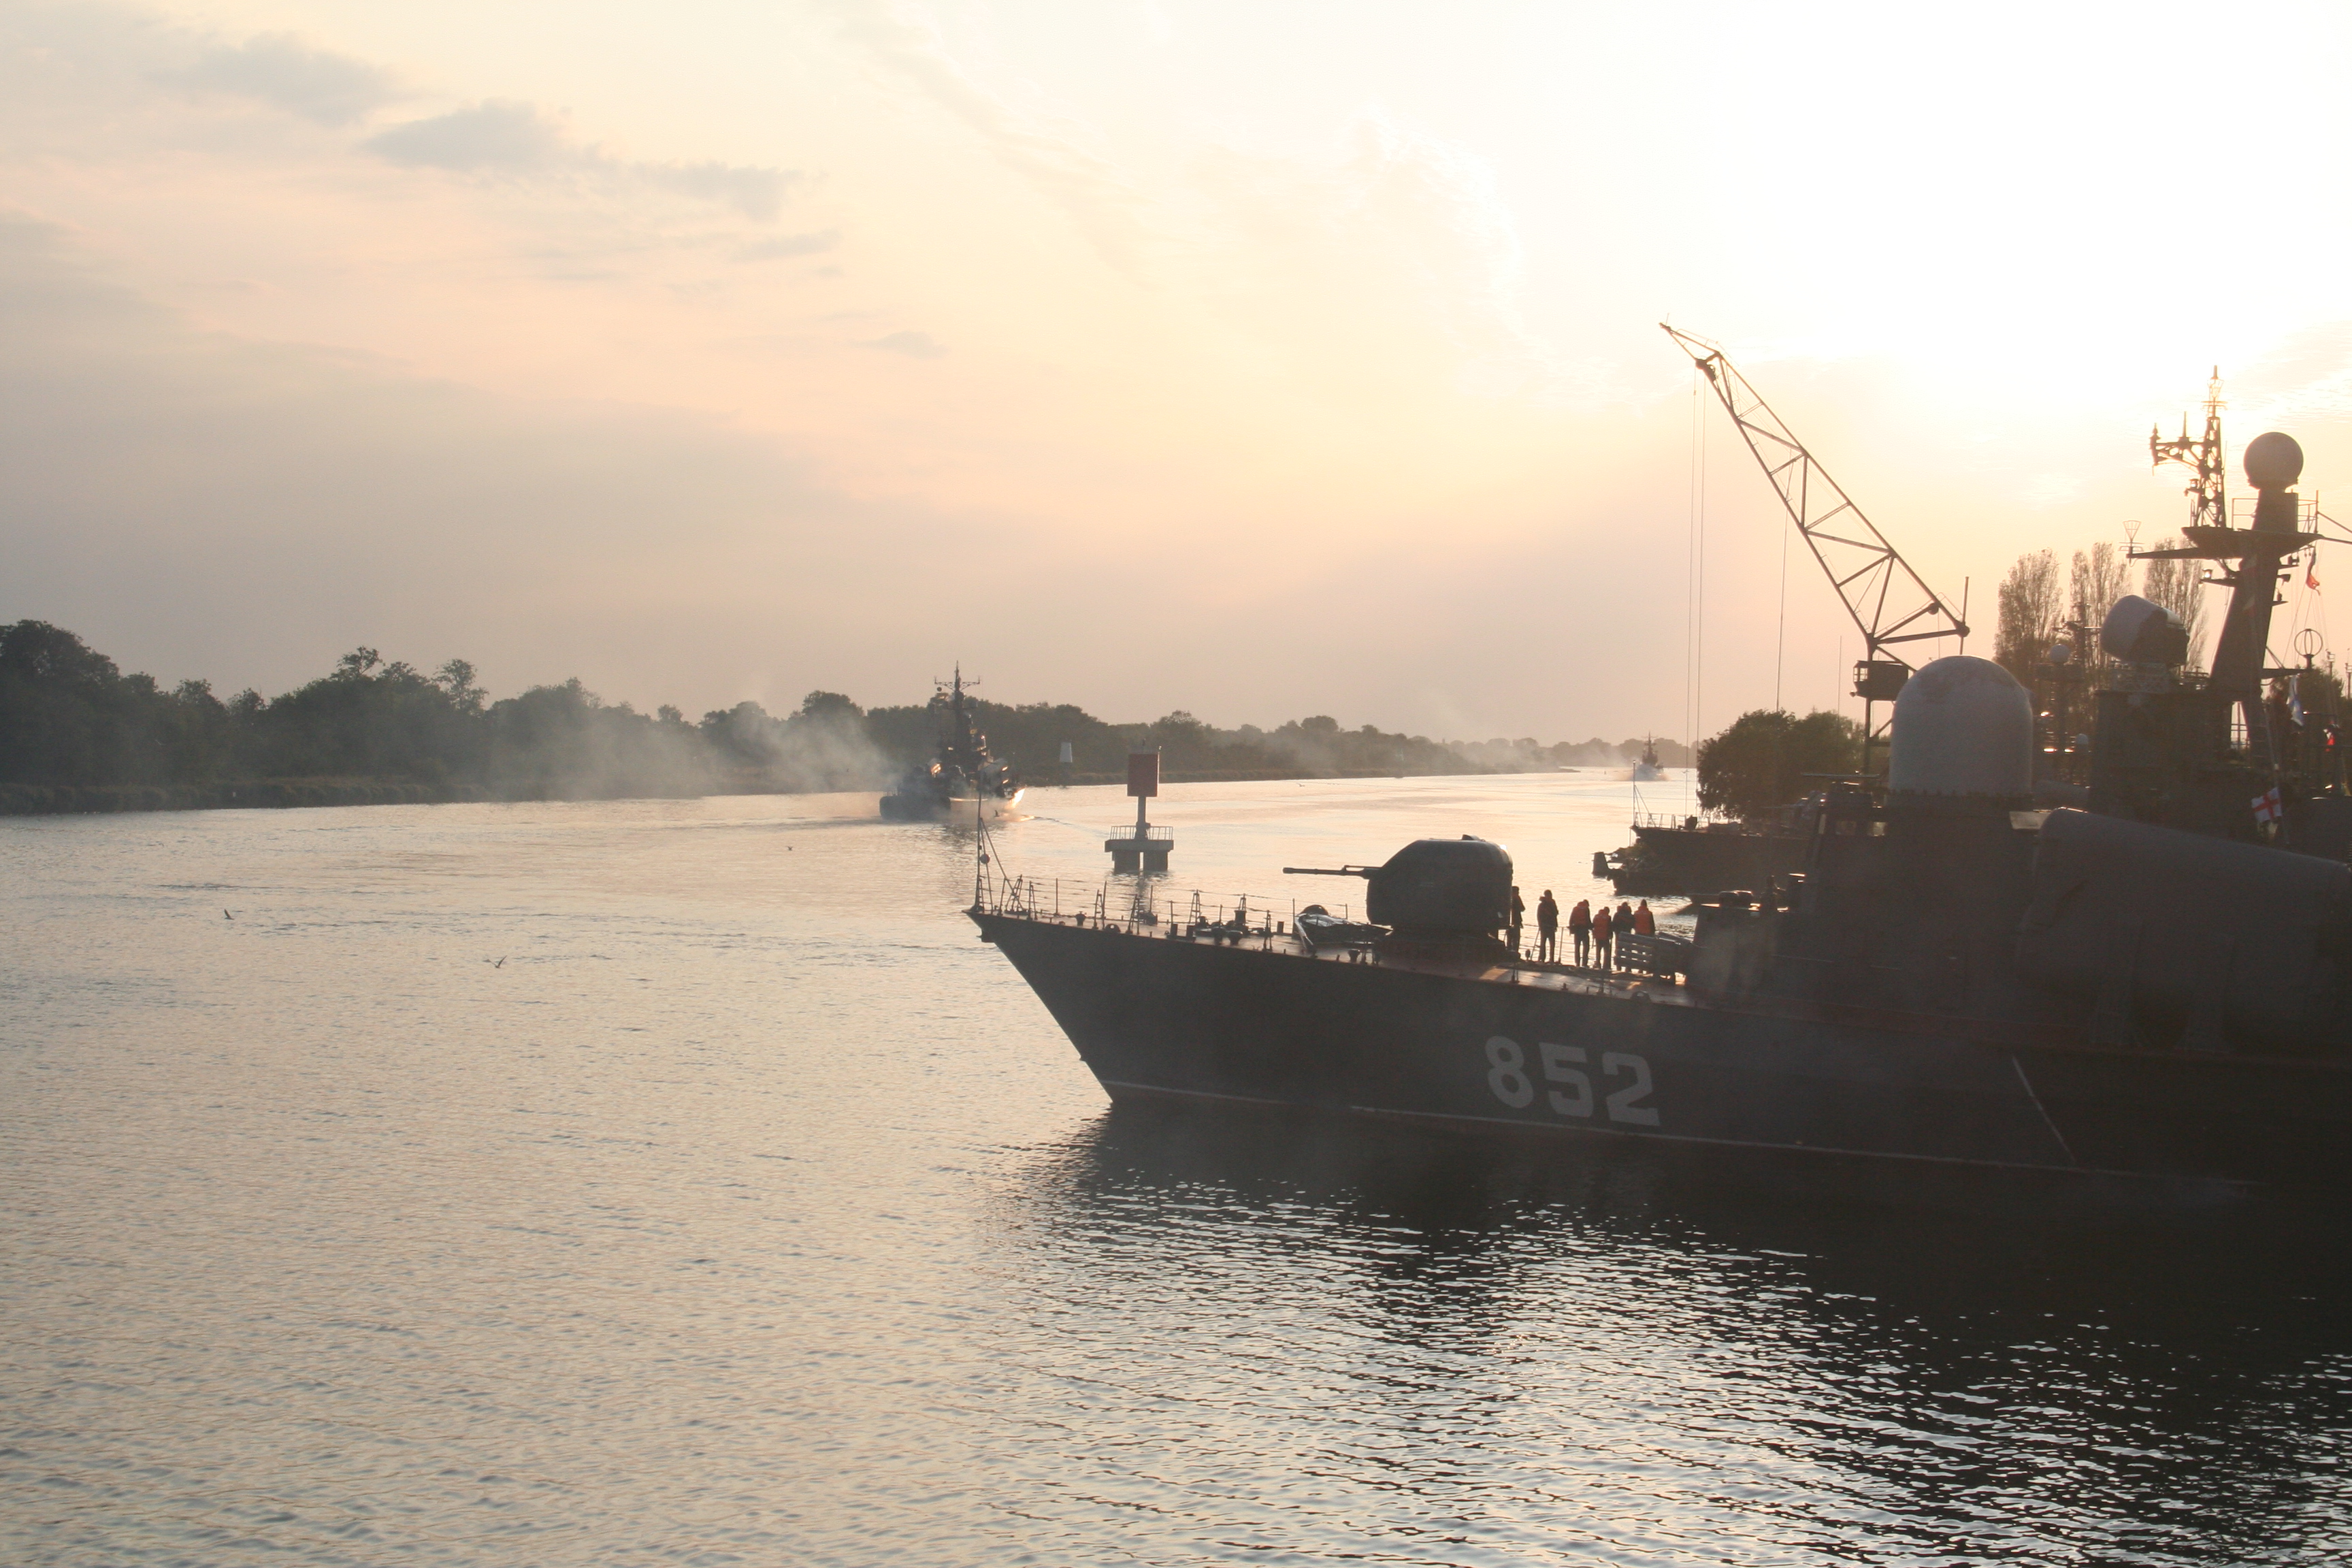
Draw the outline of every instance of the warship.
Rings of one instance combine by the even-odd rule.
[[[939,683],[931,703],[942,725],[935,754],[926,766],[907,772],[879,801],[879,813],[885,820],[938,822],[964,812],[983,816],[999,815],[1017,805],[1024,791],[1012,765],[991,755],[985,737],[976,726],[959,664],[950,681]]]
[[[1475,837],[1431,837],[1376,864],[1329,868],[1369,882],[1363,922],[1335,942],[1328,921],[1290,931],[1266,909],[1147,923],[1104,891],[1072,913],[980,851],[970,916],[1033,989],[1115,1102],[1169,1101],[1392,1119],[1497,1136],[1602,1136],[1907,1162],[2336,1192],[2352,1171],[2352,870],[2342,858],[2343,778],[2294,764],[2264,684],[2281,678],[2264,651],[2282,565],[2317,542],[2315,510],[2295,494],[2301,453],[2285,435],[2261,436],[2244,454],[2255,502],[2244,527],[2222,505],[2219,424],[2168,455],[2202,464],[2181,557],[2205,562],[2231,593],[2210,676],[2192,672],[2181,620],[2148,599],[2124,596],[2098,633],[2112,674],[2097,694],[2082,805],[2036,805],[2038,714],[2029,691],[2003,666],[1960,653],[1910,664],[1917,643],[1966,632],[1712,345],[1676,332],[1734,417],[1832,581],[1843,580],[1866,654],[1855,671],[1865,714],[1863,773],[1824,787],[1804,828],[1802,869],[1701,898],[1691,933],[1624,939],[1610,971],[1526,960],[1503,940],[1515,873],[1506,848]]]

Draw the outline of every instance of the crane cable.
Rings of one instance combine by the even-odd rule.
[[[1786,598],[1789,537],[1795,525],[1784,519],[1784,525],[1780,532],[1780,550],[1778,627],[1776,636],[1775,694],[1773,707],[1775,713],[1782,710],[1782,677],[1785,651]]]
[[[1693,362],[1691,466],[1686,554],[1685,699],[1684,728],[1692,763],[1694,785],[1702,722],[1706,446],[1706,403],[1700,366]],[[1696,811],[1695,800],[1688,806]]]

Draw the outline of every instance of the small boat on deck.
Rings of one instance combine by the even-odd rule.
[[[1388,935],[1388,928],[1331,915],[1321,904],[1312,904],[1298,911],[1295,922],[1296,934],[1309,947],[1320,951],[1368,944]]]

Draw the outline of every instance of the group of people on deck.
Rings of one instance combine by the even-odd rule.
[[[1612,970],[1616,938],[1627,934],[1651,935],[1655,931],[1654,918],[1645,899],[1637,907],[1620,901],[1613,912],[1605,900],[1596,911],[1589,900],[1580,900],[1566,918],[1575,966]],[[1559,941],[1560,910],[1551,889],[1543,890],[1536,910],[1538,937],[1538,962],[1563,962]],[[1518,888],[1512,888],[1508,929],[1514,955],[1520,951],[1525,906]]]

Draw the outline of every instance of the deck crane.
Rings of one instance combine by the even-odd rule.
[[[1895,649],[1912,643],[1967,636],[1969,628],[1925,583],[1733,366],[1719,345],[1660,323],[1706,375],[1779,495],[1793,523],[1832,583],[1864,639],[1864,657],[1855,666],[1853,693],[1864,702],[1863,773],[1872,775],[1872,751],[1885,727],[1874,721],[1875,704],[1896,698],[1915,668]]]

